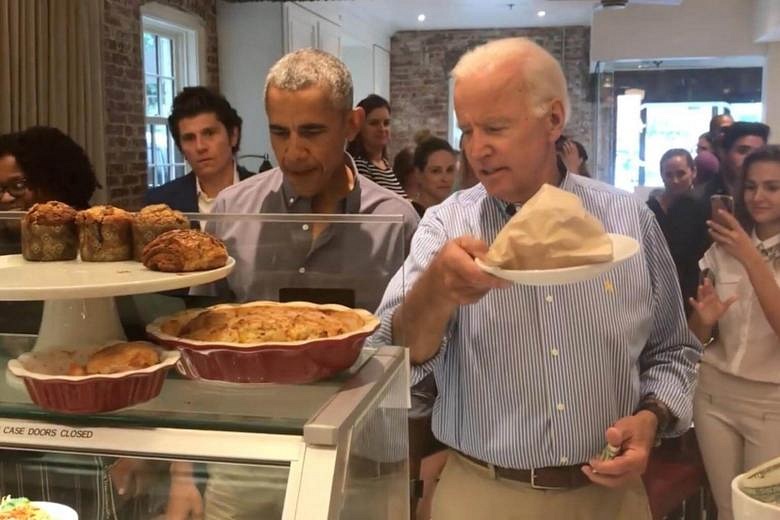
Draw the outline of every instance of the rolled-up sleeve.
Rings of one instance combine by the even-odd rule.
[[[679,436],[691,426],[693,401],[696,379],[696,366],[700,358],[702,349],[701,343],[688,328],[683,309],[680,289],[675,267],[659,225],[649,213],[643,224],[643,249],[653,286],[653,314],[652,327],[647,343],[640,356],[640,391],[642,396],[652,394],[668,407],[677,420],[662,436],[671,437]]]

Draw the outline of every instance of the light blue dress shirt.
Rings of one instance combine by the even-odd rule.
[[[569,174],[559,187],[580,197],[586,209],[603,223],[608,232],[631,236],[641,243],[641,251],[629,261],[589,281],[559,286],[523,286],[492,290],[475,304],[460,306],[451,319],[439,353],[424,364],[413,368],[413,383],[433,370],[439,391],[433,414],[434,436],[451,447],[476,458],[503,467],[524,469],[584,463],[605,446],[605,430],[621,417],[633,414],[642,396],[654,393],[678,419],[668,435],[679,435],[690,426],[696,366],[702,346],[687,328],[675,268],[660,228],[649,209],[631,195],[594,180]],[[490,244],[509,219],[506,203],[488,195],[481,184],[456,194],[426,212],[412,241],[412,249],[403,269],[390,282],[378,312],[383,321],[372,342],[392,342],[391,317],[403,298],[404,287],[410,288],[448,239],[470,234]]]

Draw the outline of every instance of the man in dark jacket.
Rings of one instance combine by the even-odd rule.
[[[696,190],[697,195],[705,206],[705,214],[709,216],[709,199],[712,194],[727,194],[736,195],[740,173],[745,157],[755,150],[767,144],[770,131],[770,127],[762,123],[756,122],[737,122],[723,129],[721,144],[722,157],[719,174],[706,183],[699,185]]]
[[[175,99],[168,124],[175,143],[193,169],[188,174],[147,192],[145,199],[146,204],[164,203],[179,211],[209,213],[217,194],[225,188],[252,175],[249,171],[237,165],[235,158],[240,142],[242,120],[235,110],[223,96],[205,87],[184,87]]]

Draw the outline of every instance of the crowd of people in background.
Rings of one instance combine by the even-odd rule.
[[[237,163],[243,121],[224,96],[204,87],[186,87],[176,96],[168,122],[175,143],[192,169],[184,177],[147,191],[145,203],[164,203],[183,212],[226,213],[403,214],[406,222],[406,288],[392,281],[386,292],[356,293],[354,302],[378,311],[387,342],[403,331],[411,345],[416,384],[428,378],[424,397],[439,403],[433,416],[436,438],[450,448],[450,461],[440,457],[421,469],[432,487],[444,465],[442,517],[461,518],[459,490],[482,488],[486,510],[511,506],[514,494],[491,488],[480,473],[487,462],[496,469],[586,464],[584,474],[572,473],[572,483],[596,482],[606,489],[640,474],[647,457],[609,466],[580,456],[604,435],[582,411],[559,432],[573,459],[533,445],[545,429],[533,421],[547,412],[521,396],[542,369],[535,365],[507,373],[487,352],[509,340],[535,348],[530,338],[550,337],[563,352],[586,314],[603,329],[576,347],[592,348],[591,357],[558,359],[571,379],[600,355],[595,346],[611,349],[622,373],[636,373],[637,385],[623,389],[618,374],[610,372],[592,388],[592,398],[611,411],[608,440],[634,448],[630,435],[681,434],[690,424],[690,412],[683,401],[692,384],[699,349],[704,345],[693,409],[698,439],[721,519],[732,518],[730,479],[751,466],[780,455],[780,162],[780,147],[768,145],[770,128],[762,123],[734,121],[728,114],[717,114],[695,144],[695,156],[683,148],[668,149],[659,162],[663,188],[652,193],[644,206],[592,177],[585,146],[562,133],[568,118],[568,100],[560,66],[544,51],[525,40],[504,40],[467,55],[455,69],[455,103],[463,136],[457,150],[448,140],[422,129],[391,158],[392,109],[389,101],[374,93],[354,104],[348,71],[338,59],[319,51],[302,50],[283,57],[269,72],[263,96],[278,167],[257,175]],[[472,266],[509,215],[503,203],[523,204],[545,182],[577,194],[608,228],[636,230],[647,266],[623,273],[618,281],[646,298],[624,300],[625,320],[615,320],[605,308],[561,307],[554,322],[526,324],[534,330],[505,330],[490,318],[523,301],[530,313],[539,295],[527,288],[508,287]],[[99,185],[88,157],[74,140],[55,128],[35,127],[0,137],[0,210],[25,210],[38,201],[57,200],[85,209]],[[330,236],[314,255],[311,247],[326,230],[316,226],[276,236],[236,221],[200,225],[225,241],[239,265],[222,286],[212,285],[207,291],[226,290],[239,301],[276,297],[276,287],[289,283],[272,270],[275,260],[330,273],[341,249],[349,249],[355,262],[382,265],[384,250],[366,248],[348,236]],[[594,507],[608,501],[613,511],[641,511],[631,497],[596,493],[581,499],[532,507]],[[522,83],[530,72],[552,78],[542,91],[519,95],[498,85]],[[535,121],[516,122],[514,110],[542,99],[546,111]],[[521,426],[507,424],[497,411],[503,406],[519,406],[532,416]],[[19,231],[8,225],[0,227],[0,254],[14,253]],[[554,297],[582,302],[592,297],[585,286],[561,290]],[[286,253],[261,259],[241,244],[260,243]],[[229,483],[215,471],[206,494],[228,493]],[[658,421],[652,428],[636,419],[640,410],[652,410]],[[284,246],[295,235],[307,246],[300,250]],[[642,358],[642,370],[659,370],[646,378],[630,361]],[[391,243],[392,237],[368,231],[377,243]],[[423,518],[429,514],[431,487],[421,508]],[[562,400],[576,401],[579,389],[572,387]],[[205,508],[231,506],[213,498]],[[484,129],[496,121],[505,126],[493,133]],[[678,369],[665,371],[666,363],[679,363]],[[543,64],[531,70],[525,61]],[[476,425],[464,432],[463,421]],[[485,376],[497,379],[488,387]],[[190,465],[180,471],[191,476]]]

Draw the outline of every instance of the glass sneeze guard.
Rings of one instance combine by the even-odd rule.
[[[374,310],[388,281],[402,265],[408,243],[401,216],[343,215],[217,215],[191,214],[191,220],[204,220],[242,229],[246,239],[227,243],[230,255],[237,259],[237,267],[227,280],[201,290],[199,296],[191,296],[185,291],[162,294],[129,294],[115,298],[123,327],[129,339],[144,339],[144,326],[154,319],[188,307],[236,301],[234,292],[223,288],[254,286],[258,299],[279,301],[286,297],[307,297],[341,299],[335,302]],[[374,349],[364,348],[352,368],[328,380],[299,385],[253,384],[247,385],[189,380],[171,371],[159,396],[145,403],[114,412],[89,416],[58,414],[43,410],[31,403],[23,386],[7,375],[0,382],[0,416],[93,425],[162,427],[291,434],[302,434],[304,426],[373,355]],[[35,337],[29,323],[40,315],[40,302],[1,302],[0,335],[0,366],[32,347]],[[325,227],[319,239],[307,242],[301,239],[315,223]],[[23,213],[0,213],[0,225],[17,222]]]

